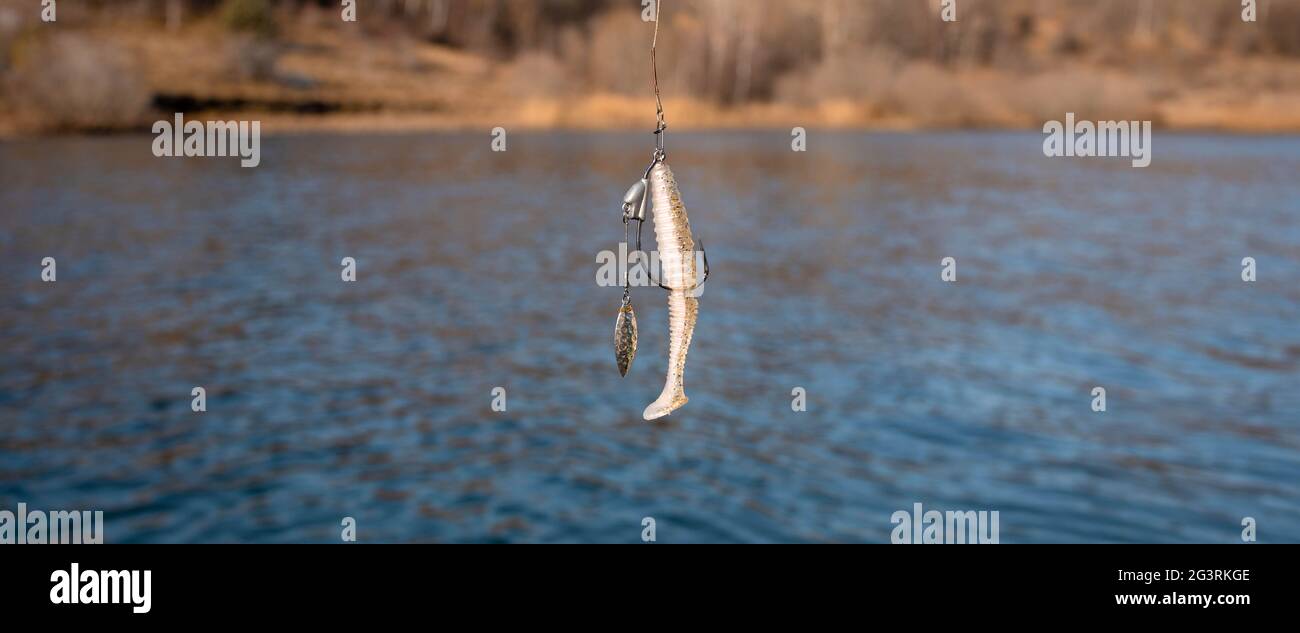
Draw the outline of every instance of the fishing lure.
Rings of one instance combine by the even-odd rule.
[[[684,387],[685,362],[698,315],[698,295],[709,274],[707,255],[701,241],[700,246],[704,269],[702,277],[697,276],[694,240],[685,208],[673,173],[666,161],[664,142],[666,123],[659,91],[655,58],[658,28],[658,3],[656,3],[655,34],[651,49],[651,56],[658,124],[655,132],[655,148],[651,162],[641,179],[629,188],[623,198],[623,219],[626,244],[630,222],[637,221],[636,251],[641,267],[646,266],[641,244],[641,233],[648,211],[653,214],[661,278],[657,280],[647,267],[646,277],[669,293],[669,362],[663,390],[657,399],[644,409],[643,418],[652,421],[669,414],[688,402]],[[615,323],[615,354],[620,374],[625,376],[636,354],[637,328],[630,296],[631,275],[625,280],[624,297]]]

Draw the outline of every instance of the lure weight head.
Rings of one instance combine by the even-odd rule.
[[[623,210],[624,218],[628,220],[635,220],[643,222],[646,216],[646,210],[648,206],[648,198],[647,194],[648,186],[648,179],[642,178],[631,186],[627,191],[623,197]]]

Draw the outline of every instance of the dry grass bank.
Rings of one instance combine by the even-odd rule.
[[[1070,21],[1019,0],[996,4],[974,2],[959,30],[944,31],[924,10],[898,13],[897,4],[828,2],[824,3],[787,5],[685,2],[672,21],[662,67],[670,125],[676,130],[707,128],[849,128],[854,129],[1035,128],[1070,111],[1085,119],[1151,119],[1162,128],[1258,132],[1300,132],[1300,62],[1289,39],[1265,39],[1236,27],[1221,34],[1172,17],[1164,30],[1126,26],[1116,48]],[[164,25],[142,0],[138,14],[73,13],[56,26],[14,19],[14,0],[0,0],[0,135],[136,131],[179,110],[191,117],[260,119],[266,132],[456,129],[646,129],[654,124],[645,47],[646,26],[633,11],[605,8],[596,0],[590,13],[520,42],[509,52],[416,31],[403,21],[344,25],[333,12],[286,2],[276,13],[258,14],[273,27],[235,28],[222,12],[209,12]],[[1099,26],[1131,20],[1122,3],[1101,2],[1108,12],[1078,10]],[[866,29],[893,26],[868,42],[844,32],[856,20]],[[1300,11],[1285,12],[1274,5],[1273,19],[1300,20]],[[456,7],[459,0],[434,0],[427,7]],[[261,6],[257,0],[238,0],[241,5]],[[1015,14],[1017,5],[1039,11]],[[900,37],[914,32],[917,43]]]

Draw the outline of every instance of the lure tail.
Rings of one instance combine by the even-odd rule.
[[[675,290],[669,293],[669,310],[670,338],[669,361],[665,386],[657,399],[645,408],[643,416],[647,420],[653,420],[667,415],[687,403],[688,399],[684,391],[684,371],[686,357],[698,314],[698,300],[684,291]]]

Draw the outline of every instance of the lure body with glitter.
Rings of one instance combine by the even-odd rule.
[[[673,174],[667,163],[659,160],[650,171],[649,188],[660,266],[660,284],[669,290],[669,361],[664,388],[658,398],[644,409],[643,416],[647,421],[666,416],[689,401],[684,391],[684,373],[686,358],[698,315],[697,278],[694,241],[685,208]]]

